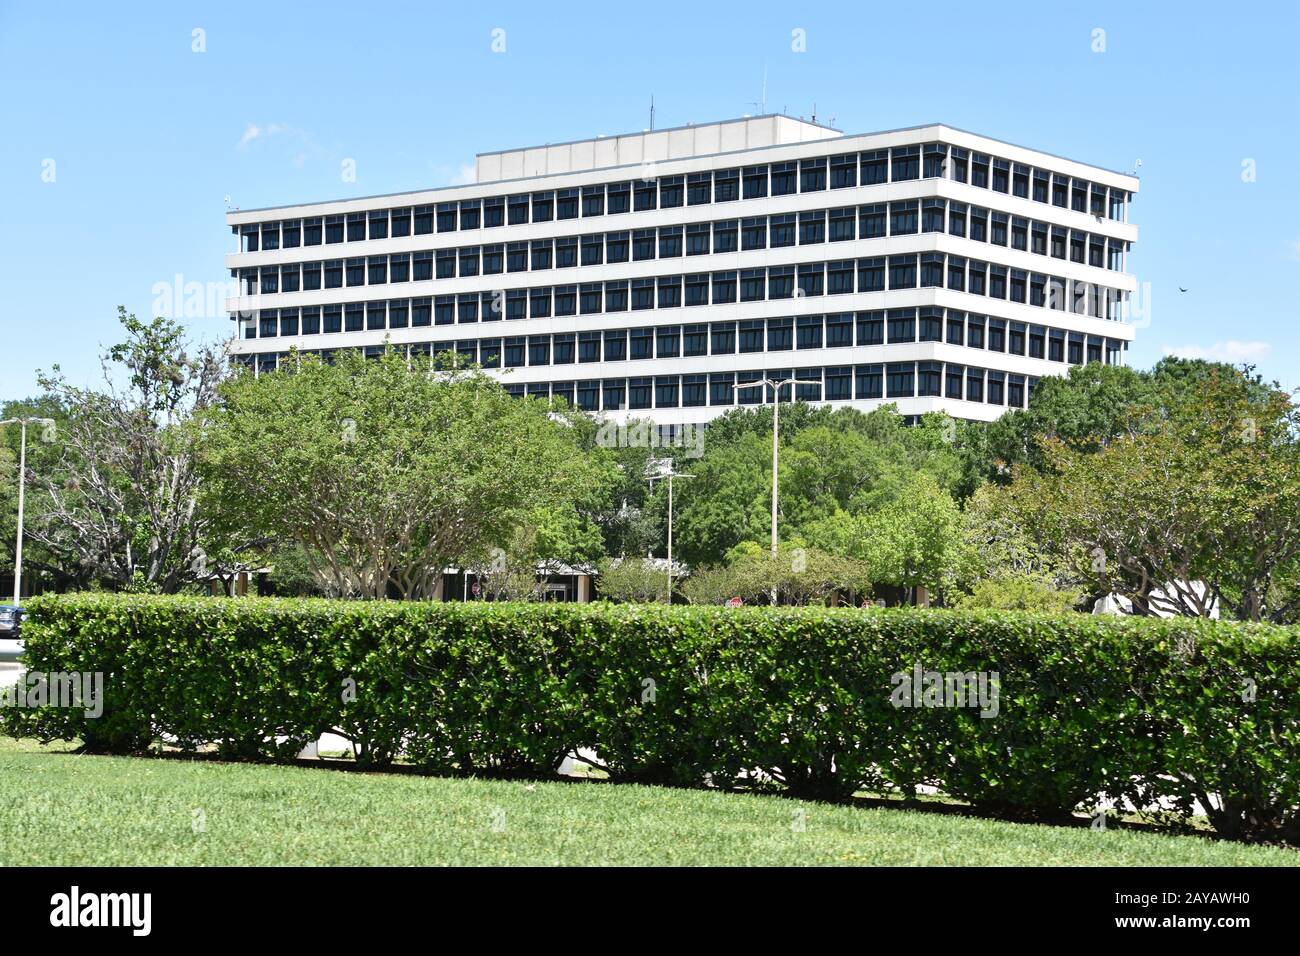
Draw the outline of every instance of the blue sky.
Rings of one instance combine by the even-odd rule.
[[[1142,186],[1131,213],[1141,232],[1130,266],[1149,287],[1151,326],[1140,329],[1129,362],[1148,367],[1168,351],[1253,362],[1289,387],[1300,386],[1300,310],[1293,290],[1300,275],[1300,133],[1297,128],[1300,70],[1293,47],[1300,16],[1290,5],[1208,6],[1117,3],[739,4],[478,4],[387,3],[62,5],[0,1],[0,225],[0,400],[33,394],[36,370],[59,364],[75,382],[89,383],[98,374],[98,351],[117,340],[116,305],[150,314],[160,283],[222,283],[233,241],[224,222],[225,195],[242,208],[425,188],[462,182],[478,152],[644,129],[653,93],[659,128],[756,113],[766,69],[768,111],[811,116],[852,133],[940,122],[1114,169],[1130,171],[1140,158]],[[196,337],[211,340],[229,335],[229,320],[214,312],[186,319]],[[342,182],[343,160],[356,160],[356,182]],[[795,29],[804,30],[806,52],[791,49]],[[491,50],[495,29],[504,30],[505,52]]]

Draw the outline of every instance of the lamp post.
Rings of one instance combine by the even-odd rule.
[[[692,479],[694,475],[675,472],[671,458],[666,460],[652,461],[647,465],[647,476],[651,482],[657,479],[668,479],[668,515],[667,538],[667,602],[671,605],[673,570],[672,548],[673,534],[673,482],[675,478]]]
[[[773,439],[772,476],[773,484],[771,508],[771,555],[775,558],[778,552],[778,533],[777,529],[779,482],[779,421],[780,389],[788,385],[823,388],[821,382],[790,378],[778,380],[765,378],[749,382],[739,383],[735,386],[737,390],[749,387],[767,386],[773,388]]]
[[[25,496],[26,442],[28,425],[39,424],[47,427],[54,424],[54,419],[32,417],[25,417],[0,421],[0,427],[13,424],[21,425],[18,508],[15,555],[14,590],[14,605],[20,604],[22,593],[21,586]]]

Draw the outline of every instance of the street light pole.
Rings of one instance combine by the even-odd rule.
[[[814,387],[822,388],[822,382],[789,378],[781,380],[763,379],[737,384],[736,389],[751,387],[766,386],[773,388],[773,432],[772,481],[773,485],[771,507],[771,540],[770,547],[772,557],[776,557],[778,552],[778,529],[779,463],[779,423],[780,389],[788,385]]]
[[[647,471],[657,464],[659,469],[654,475],[647,474],[651,481],[661,478],[666,478],[668,482],[668,514],[667,537],[667,602],[671,605],[673,572],[673,560],[672,556],[674,495],[673,481],[675,478],[692,479],[693,475],[674,471],[672,460],[652,462]]]
[[[27,428],[29,424],[53,425],[53,419],[28,417],[0,421],[0,427],[18,423],[21,427],[17,528],[16,535],[14,585],[14,605],[20,604],[22,593],[21,583],[22,571],[22,556],[24,529],[26,450]]]

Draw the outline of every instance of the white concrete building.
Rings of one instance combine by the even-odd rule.
[[[376,355],[387,343],[432,354],[455,350],[491,369],[515,394],[554,396],[615,418],[649,417],[664,425],[705,422],[732,407],[772,400],[761,388],[736,390],[735,384],[763,377],[798,378],[798,398],[869,409],[893,401],[906,416],[942,409],[959,418],[986,420],[1024,404],[1038,379],[1084,362],[1121,363],[1134,331],[1124,318],[1136,283],[1125,264],[1138,230],[1128,220],[1136,178],[937,124],[855,136],[785,116],[766,116],[479,155],[475,184],[425,191],[228,213],[240,249],[226,258],[241,292],[226,305],[238,325],[237,356],[259,372],[274,368],[294,350],[326,353],[355,346]]]

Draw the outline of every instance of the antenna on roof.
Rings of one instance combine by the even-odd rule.
[[[652,93],[650,108],[650,121],[649,128],[653,131],[655,127],[655,110],[654,97]]]
[[[816,125],[816,104],[814,101],[811,117],[811,122]]]
[[[766,104],[767,70],[767,64],[764,65],[762,92],[762,107],[761,111],[762,115],[766,115],[767,111]]]

